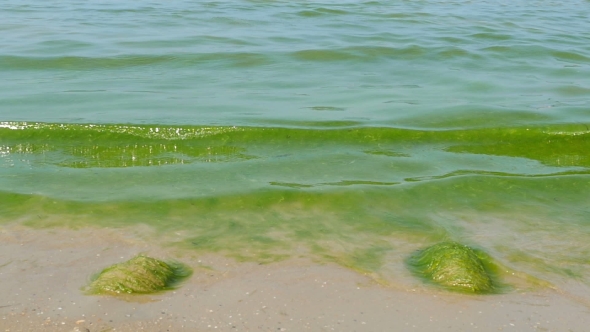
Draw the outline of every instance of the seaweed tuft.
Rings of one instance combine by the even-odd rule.
[[[412,272],[416,275],[429,282],[439,285],[446,289],[460,292],[482,294],[496,292],[492,278],[493,272],[486,264],[487,258],[485,253],[477,251],[465,245],[454,242],[442,242],[422,250],[418,251],[409,257],[406,262]]]
[[[86,293],[92,295],[114,295],[137,294],[149,294],[172,289],[182,280],[188,277],[192,274],[192,270],[183,264],[176,262],[166,262],[140,254],[137,256],[125,262],[109,266],[93,277],[92,283],[85,289]]]

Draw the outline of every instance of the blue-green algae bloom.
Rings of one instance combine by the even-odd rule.
[[[139,255],[127,261],[109,266],[93,277],[93,280],[86,289],[86,294],[97,295],[115,295],[138,294],[149,294],[171,289],[179,282],[192,274],[192,270],[183,264],[175,262],[166,262],[143,255]]]
[[[489,269],[486,268],[485,263],[482,259],[483,253],[475,250],[465,245],[454,242],[442,242],[414,253],[407,261],[410,268],[414,274],[428,281],[450,290],[468,293],[490,293],[494,291],[494,286]]]

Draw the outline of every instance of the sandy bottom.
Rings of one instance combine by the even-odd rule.
[[[2,226],[0,230],[0,331],[269,331],[541,331],[590,331],[590,309],[586,303],[553,290],[499,295],[473,296],[448,293],[425,288],[386,287],[376,283],[369,277],[332,264],[323,265],[303,259],[295,259],[272,264],[239,263],[220,256],[201,256],[159,246],[134,232],[119,229],[33,230],[19,226]],[[195,269],[194,275],[176,290],[153,296],[134,297],[129,301],[108,297],[84,295],[81,290],[93,274],[107,266],[130,258],[141,252],[163,259],[178,259]]]

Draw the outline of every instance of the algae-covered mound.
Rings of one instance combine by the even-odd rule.
[[[488,293],[493,291],[493,287],[492,280],[479,254],[470,247],[454,242],[443,242],[419,251],[410,257],[407,262],[413,272],[423,278],[448,289],[459,291],[477,293]]]
[[[168,263],[143,255],[139,255],[127,261],[106,268],[94,277],[90,285],[87,287],[86,292],[90,294],[106,294],[110,295],[129,294],[144,294],[153,293],[164,290],[170,289],[181,280],[187,277],[192,273],[190,269],[184,265],[179,263]]]

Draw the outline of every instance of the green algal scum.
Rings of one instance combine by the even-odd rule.
[[[494,291],[494,285],[488,268],[487,270],[482,257],[483,253],[477,252],[468,246],[453,242],[443,242],[417,252],[409,258],[407,262],[413,272],[417,275],[427,280],[450,290],[472,293],[489,293]]]
[[[165,262],[141,254],[127,261],[107,267],[94,277],[93,280],[86,290],[87,294],[115,295],[134,294],[148,294],[170,289],[179,282],[192,274],[191,269],[181,263],[173,262]]]

